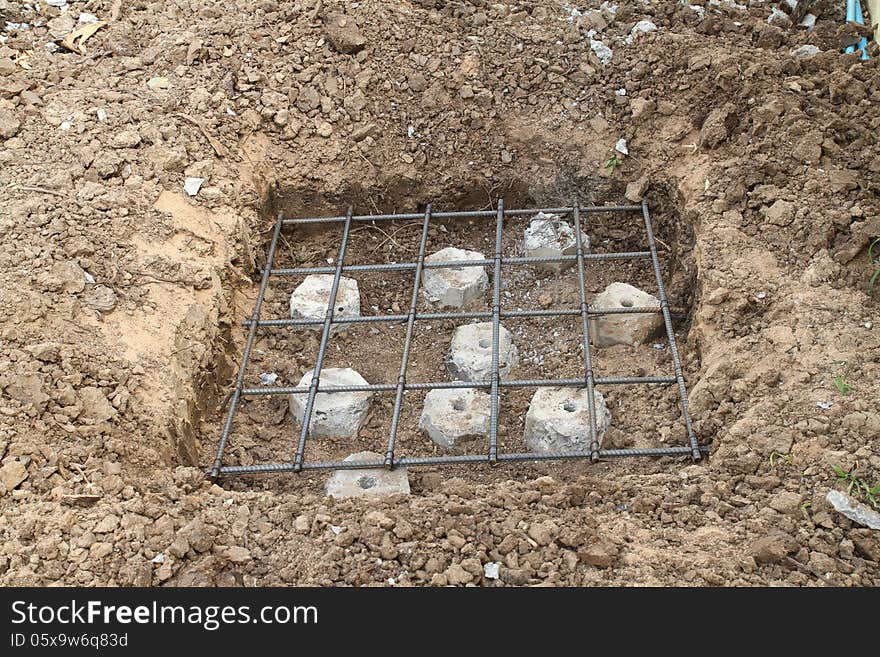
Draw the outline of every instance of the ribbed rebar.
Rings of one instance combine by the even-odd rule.
[[[396,467],[416,467],[463,464],[489,464],[488,453],[477,455],[457,455],[430,457],[403,457],[396,460]],[[636,448],[605,450],[599,450],[598,459],[642,457],[678,457],[691,455],[691,447],[668,447],[664,448]],[[497,462],[536,462],[562,460],[583,460],[592,458],[592,451],[573,451],[571,452],[525,453],[514,453],[498,454]],[[241,466],[224,466],[220,472],[221,476],[234,476],[272,474],[297,471],[293,462],[288,463],[270,463]],[[306,471],[380,469],[384,467],[384,460],[371,461],[324,461],[304,463],[299,470]],[[709,447],[700,447],[701,454],[709,454]]]
[[[541,379],[507,380],[499,379],[498,388],[554,387],[586,386],[587,380],[583,378],[563,378],[559,379]],[[461,389],[474,388],[492,388],[491,379],[477,381],[451,381],[404,383],[403,390]],[[656,376],[654,377],[606,377],[594,378],[594,385],[629,385],[652,384],[668,384],[677,382],[676,377]],[[399,383],[335,386],[321,386],[316,390],[321,393],[384,392],[397,391]],[[313,387],[266,387],[242,389],[242,396],[271,396],[309,393]]]
[[[424,216],[421,236],[409,311],[407,318],[407,325],[393,411],[391,425],[384,463],[385,467],[390,469],[394,462],[394,451],[406,381],[406,375],[415,322],[422,271],[426,252],[426,247],[431,216],[431,204],[428,203]]]
[[[582,311],[578,309],[549,309],[545,310],[500,310],[500,318],[533,318],[564,316],[580,316]],[[492,317],[493,313],[489,311],[475,311],[473,312],[422,313],[416,313],[414,321],[439,320],[488,319]],[[369,323],[388,323],[408,321],[409,314],[391,314],[371,316],[345,317],[333,321],[333,325]],[[661,307],[645,307],[613,308],[598,308],[588,309],[587,314],[593,316],[616,314],[662,314]],[[285,319],[259,320],[258,327],[279,327],[288,326],[299,327],[323,325],[324,319]],[[247,319],[242,322],[243,326],[250,326],[251,320]]]
[[[233,392],[229,402],[229,407],[221,435],[217,452],[211,471],[211,475],[214,479],[218,476],[222,463],[223,454],[231,431],[233,420],[241,397],[247,367],[259,323],[260,314],[269,278],[269,272],[272,266],[282,225],[282,214],[278,212],[273,233],[267,254],[266,262],[253,312],[243,355]]]
[[[579,208],[575,202],[573,209],[573,219],[577,253],[577,266],[578,274],[582,331],[587,398],[589,414],[590,449],[592,461],[596,461],[599,457],[598,431],[595,404],[594,378],[592,366],[591,345],[588,316],[589,310],[586,295],[585,270],[583,242]]]
[[[302,467],[304,450],[309,430],[311,415],[319,385],[319,381],[332,324],[337,294],[342,271],[342,265],[346,252],[350,231],[351,224],[352,208],[349,208],[347,218],[345,222],[334,275],[332,284],[320,343],[312,378],[310,382],[308,397],[304,411],[299,441],[293,462],[295,471]]]
[[[423,218],[421,213],[403,213],[395,214],[355,215],[351,217],[352,221],[360,222],[365,221],[403,220],[415,220]],[[496,211],[490,210],[488,211],[459,211],[437,212],[432,215],[436,219],[450,219],[491,217],[495,216]],[[641,210],[639,205],[625,205],[623,206],[591,206],[579,208],[582,213],[620,212],[628,212]],[[342,222],[346,220],[347,216],[337,216],[333,217],[316,217],[285,219],[283,224],[288,225],[312,223],[327,223]],[[508,215],[525,215],[534,214],[538,212],[563,214],[571,211],[571,208],[546,208],[542,209],[517,209],[508,211]]]
[[[401,263],[378,263],[345,265],[342,269],[343,273],[395,271],[415,270],[419,263],[413,262]],[[501,266],[526,266],[540,264],[573,262],[577,259],[576,255],[560,256],[529,256],[502,258]],[[285,268],[273,269],[270,273],[274,276],[295,276],[317,274],[330,274],[336,271],[336,266],[319,266],[315,267]],[[459,268],[472,267],[485,267],[489,262],[484,259],[472,259],[470,260],[423,262],[422,268],[429,269]],[[584,257],[588,260],[621,260],[645,258],[651,258],[650,251],[636,251],[634,252],[614,252],[590,254]]]
[[[642,201],[641,207],[656,281],[660,298],[660,304],[662,312],[680,398],[682,413],[694,461],[699,461],[701,457],[698,441],[693,429],[687,403],[687,393],[670,314],[668,300],[663,282],[653,229],[646,201]]]
[[[498,200],[496,222],[493,284],[492,319],[492,340],[490,396],[489,447],[488,456],[489,462],[494,464],[497,460],[497,431],[499,407],[499,352],[500,330],[500,298],[502,271],[502,243],[504,212],[503,198]]]

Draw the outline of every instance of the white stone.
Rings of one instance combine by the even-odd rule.
[[[379,497],[400,494],[409,495],[410,491],[408,476],[406,468],[396,468],[390,470],[383,468],[335,470],[327,482],[325,489],[327,496],[335,498],[364,497]],[[345,458],[343,462],[381,462],[385,458],[381,455],[373,452],[366,451],[353,454]]]
[[[663,326],[662,314],[657,313],[642,313],[638,314],[613,314],[590,317],[590,333],[593,344],[597,347],[611,346],[616,344],[639,345],[654,336]],[[641,307],[660,307],[660,301],[654,296],[628,284],[618,282],[614,282],[597,295],[591,305],[593,309]]]
[[[490,395],[472,388],[465,389],[433,389],[427,393],[419,423],[419,427],[428,434],[432,441],[441,447],[452,450],[461,440],[488,435],[490,418]]]
[[[791,50],[790,53],[793,56],[802,58],[814,56],[820,52],[820,50],[817,46],[809,44],[805,44]]]
[[[574,230],[570,225],[555,214],[546,214],[540,212],[531,219],[529,227],[524,231],[524,252],[526,257],[556,257],[573,255],[577,254],[577,242]],[[558,273],[573,265],[576,261],[563,262],[539,263],[536,267]],[[581,233],[582,246],[585,254],[589,252],[590,244],[589,237]]]
[[[189,196],[195,196],[199,191],[204,181],[204,179],[196,177],[186,177],[184,184],[184,189]]]
[[[532,399],[526,415],[524,437],[527,444],[532,451],[540,453],[590,450],[591,443],[589,408],[586,389],[566,387],[542,387],[537,390]],[[597,428],[597,436],[600,446],[605,432],[610,425],[611,415],[600,392],[594,389],[595,412]]]
[[[437,302],[444,307],[461,307],[480,296],[488,287],[489,279],[484,267],[473,266],[468,267],[426,268],[422,271],[422,292],[429,301]],[[476,260],[486,260],[481,252],[464,250],[453,247],[447,247],[426,257],[425,262],[442,262]]]
[[[326,393],[318,392],[311,412],[309,434],[314,437],[355,437],[366,418],[372,396],[372,392],[336,392]],[[343,386],[368,385],[366,380],[357,372],[350,368],[329,368],[321,370],[319,388],[327,386]],[[290,394],[290,412],[302,425],[309,393]],[[308,371],[300,381],[297,387],[308,387],[311,383],[314,372]]]
[[[842,492],[835,490],[830,490],[826,495],[826,500],[836,510],[852,521],[875,530],[880,530],[880,513],[858,502]]]
[[[328,274],[324,275],[308,275],[292,294],[290,301],[290,317],[294,319],[324,320],[327,312],[334,276]],[[360,298],[357,280],[345,277],[340,277],[334,308],[334,320],[345,318],[360,317]],[[331,334],[343,333],[348,329],[348,324],[334,324],[331,328]],[[315,330],[323,330],[323,323],[310,325],[303,327]]]
[[[447,359],[447,369],[454,379],[461,381],[482,381],[491,379],[492,369],[492,345],[493,333],[491,321],[459,326],[454,333]],[[518,363],[518,351],[509,331],[502,326],[499,326],[499,379],[506,379],[511,371]]]

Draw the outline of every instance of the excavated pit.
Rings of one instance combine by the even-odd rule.
[[[262,210],[263,227],[252,244],[257,267],[250,275],[252,283],[229,290],[238,316],[231,318],[230,342],[218,364],[218,377],[227,380],[226,393],[234,387],[234,374],[227,363],[240,361],[248,329],[240,324],[252,311],[274,219],[279,211],[286,217],[340,215],[351,204],[357,213],[421,212],[430,200],[434,211],[492,209],[498,196],[481,189],[424,195],[410,182],[390,191],[352,189],[333,198],[278,184],[265,196]],[[675,385],[641,385],[600,387],[614,418],[602,446],[611,449],[686,446],[687,440]],[[678,215],[675,197],[660,186],[649,200],[667,296],[674,311],[673,324],[686,377],[700,365],[688,347],[687,330],[695,288],[692,227]],[[301,428],[289,412],[288,395],[241,398],[223,458],[223,465],[249,465],[293,460]],[[504,319],[503,324],[511,331],[520,353],[516,379],[582,378],[584,365],[579,316]],[[396,383],[407,323],[351,324],[346,334],[330,336],[323,368],[354,368],[370,383]],[[259,328],[246,372],[244,387],[259,387],[261,374],[277,386],[294,386],[314,366],[321,332],[287,326]],[[502,278],[502,306],[516,309],[579,308],[579,292],[576,266],[557,274],[529,266],[505,266]],[[345,264],[410,262],[417,257],[421,220],[361,222],[351,228]],[[385,453],[395,394],[376,393],[366,421],[356,438],[308,438],[305,461],[339,461],[358,451]],[[341,238],[341,223],[290,226],[282,232],[272,269],[326,266],[336,260]],[[592,350],[595,376],[672,376],[674,364],[664,335],[638,347],[618,346]],[[408,382],[449,380],[444,361],[458,320],[416,321],[407,374]],[[413,271],[354,273],[360,288],[362,314],[406,314],[410,305]],[[597,213],[582,219],[594,252],[635,251],[647,249],[641,214]],[[432,219],[427,241],[427,254],[448,246],[481,251],[490,259],[494,249],[494,219]],[[410,470],[417,488],[420,473],[435,471],[476,480],[581,471],[585,463],[558,461],[543,463],[509,463],[500,468],[454,464]],[[655,295],[657,287],[650,259],[601,261],[588,267],[586,277],[588,300],[614,281],[626,282]],[[530,452],[523,438],[525,415],[535,388],[501,389],[497,447],[500,452]],[[428,456],[445,454],[417,426],[426,391],[414,390],[404,394],[397,439],[397,455]],[[501,191],[506,208],[570,206],[577,182],[538,190],[516,183]],[[230,396],[222,395],[200,424],[200,464],[210,466],[214,459]],[[305,276],[272,277],[263,300],[261,319],[288,318],[290,295]],[[604,181],[582,181],[578,195],[581,205],[624,204],[623,189]],[[504,256],[523,256],[522,239],[530,215],[506,218],[502,243]],[[294,477],[260,478],[266,486],[322,485],[328,473],[304,473]],[[651,472],[672,459],[632,459],[600,466]],[[471,440],[455,448],[454,454],[486,454],[485,440]],[[467,309],[491,309],[491,288]],[[252,486],[258,478],[224,479],[226,486]],[[420,294],[417,311],[438,310]]]

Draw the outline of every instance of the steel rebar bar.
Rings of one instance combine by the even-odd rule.
[[[351,217],[351,221],[417,220],[422,218],[422,213],[402,213],[395,214],[355,215]],[[483,218],[495,216],[496,210],[489,210],[485,211],[458,211],[436,212],[432,214],[435,219]],[[620,212],[629,212],[641,210],[639,205],[620,205],[616,206],[590,206],[579,208],[582,213]],[[347,216],[336,216],[332,217],[313,217],[284,219],[284,225],[315,223],[325,223],[342,222],[346,220]],[[523,215],[534,214],[538,212],[564,214],[571,211],[570,206],[560,208],[526,209],[517,209],[508,211],[508,215]]]
[[[573,219],[577,253],[577,263],[579,288],[583,346],[584,353],[587,400],[589,409],[589,424],[591,461],[597,461],[599,449],[595,402],[594,377],[592,367],[591,345],[588,316],[589,310],[586,297],[585,264],[580,216],[577,201],[573,208]]]
[[[504,206],[503,199],[498,199],[496,222],[493,284],[492,319],[492,343],[491,366],[490,395],[489,446],[488,456],[489,462],[493,464],[497,462],[497,432],[499,405],[499,350],[500,328],[500,299],[502,268],[502,244],[504,213]]]
[[[305,445],[309,430],[311,415],[319,385],[319,381],[330,333],[338,289],[342,271],[342,265],[346,252],[350,232],[352,211],[350,206],[345,223],[333,280],[330,292],[327,310],[317,357],[310,386],[309,394],[304,411],[299,441],[294,459],[295,468],[300,468],[302,464]]]
[[[423,224],[416,267],[406,330],[392,418],[384,464],[387,469],[393,467],[395,445],[406,382],[406,375],[418,304],[418,295],[421,283],[422,267],[424,263],[431,213],[431,204],[428,204],[424,215]]]
[[[395,271],[403,271],[414,270],[417,266],[417,262],[404,262],[400,263],[377,263],[345,265],[342,269],[344,273]],[[523,256],[502,258],[502,266],[508,266],[515,265],[522,266],[551,263],[573,262],[577,260],[577,255],[563,255],[561,256]],[[336,271],[336,266],[319,266],[315,267],[285,268],[274,269],[270,273],[274,276],[294,276],[316,274],[330,274]],[[421,266],[426,269],[435,269],[473,267],[484,267],[490,262],[484,259],[472,259],[470,260],[426,262]],[[627,259],[650,258],[652,254],[648,251],[636,251],[632,252],[614,252],[590,254],[583,256],[588,260],[622,260]]]
[[[694,461],[699,461],[701,457],[698,440],[693,430],[687,402],[687,393],[670,314],[668,300],[663,282],[653,229],[646,201],[642,201],[641,207],[655,276],[657,284],[661,307],[675,375],[677,381],[684,422]]]
[[[269,272],[272,266],[282,225],[283,216],[279,211],[267,254],[266,262],[252,316],[247,339],[235,385],[229,404],[229,408],[221,435],[218,448],[211,472],[211,477],[216,478],[221,467],[223,454],[230,434],[235,413],[242,395],[242,390],[247,367],[259,323],[260,314],[269,279]]]

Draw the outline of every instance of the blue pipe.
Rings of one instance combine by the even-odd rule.
[[[867,37],[862,37],[858,44],[861,51],[861,59],[866,61],[869,57],[866,51],[867,47]],[[860,0],[855,0],[856,12],[856,21],[860,24],[864,24],[862,9]]]
[[[860,0],[847,0],[846,9],[846,22],[854,22],[863,25],[864,23]],[[861,37],[858,43],[858,46],[861,52],[861,59],[865,60],[869,58],[866,51],[867,45],[867,41],[866,37]],[[845,53],[851,53],[855,51],[856,47],[852,45],[845,48]]]

